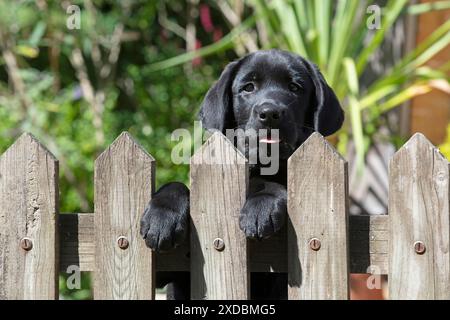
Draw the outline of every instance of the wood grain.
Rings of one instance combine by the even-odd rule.
[[[140,146],[133,139],[128,133],[122,133],[97,159],[95,163],[95,203],[94,224],[95,258],[94,299],[154,299],[154,263],[152,252],[145,245],[139,234],[140,217],[153,192],[154,164],[154,159]],[[129,247],[124,250],[118,247],[117,240],[121,236],[125,236],[129,242]]]
[[[191,183],[190,201],[191,227],[191,299],[225,299],[229,300],[249,298],[249,277],[247,243],[244,233],[239,229],[238,222],[239,213],[246,199],[248,174],[246,160],[220,132],[213,134],[191,159],[190,175]],[[223,251],[214,250],[213,241],[217,238],[222,238],[226,246]]]
[[[81,271],[94,271],[95,267],[95,240],[94,217],[94,213],[80,213],[76,214],[68,213],[64,213],[60,215],[60,224],[59,228],[60,234],[60,269],[63,274],[71,266],[78,266]]]
[[[349,241],[350,251],[350,267],[351,273],[367,273],[388,274],[388,215],[378,216],[349,216],[350,237]],[[95,251],[94,238],[94,218],[92,213],[81,213],[77,214],[60,214],[60,241],[61,252],[60,259],[62,272],[70,265],[78,265],[81,271],[93,271]],[[248,241],[250,272],[287,272],[287,237],[286,230],[284,229],[267,240],[259,241]],[[190,271],[190,247],[186,244],[170,252],[156,253],[156,271]]]
[[[288,293],[289,299],[349,299],[349,275],[348,220],[348,190],[347,163],[320,134],[314,132],[290,158],[288,162],[288,213],[290,222],[288,226],[288,274],[289,282]],[[317,238],[321,243],[320,250],[315,251],[310,248],[309,243],[312,238]]]
[[[387,215],[362,216],[349,216],[349,238],[350,260],[350,272],[355,273],[388,274],[389,225]]]
[[[449,163],[423,135],[417,134],[395,155],[390,164],[390,179],[389,216],[347,216],[347,164],[320,135],[315,134],[289,159],[289,228],[264,241],[247,241],[238,226],[239,211],[245,201],[248,179],[246,161],[221,134],[214,134],[191,160],[191,208],[192,218],[191,247],[187,244],[167,253],[156,254],[156,260],[139,235],[139,219],[154,189],[154,160],[125,132],[97,159],[95,166],[95,213],[69,214],[58,215],[58,161],[31,135],[25,134],[0,157],[0,299],[56,299],[58,295],[58,273],[73,265],[79,266],[82,271],[94,271],[94,295],[96,299],[150,299],[154,297],[154,271],[192,271],[193,299],[247,299],[249,295],[249,272],[289,272],[289,298],[316,299],[346,299],[348,295],[348,272],[389,274],[391,299],[450,299],[450,210]],[[34,247],[29,252],[21,249],[19,243],[24,236],[31,239]],[[216,236],[225,240],[225,251],[218,252],[212,246]],[[312,237],[318,238],[322,245],[319,251],[312,251],[307,244]],[[126,236],[130,246],[125,250],[117,247],[118,236]],[[425,254],[419,255],[414,250],[415,241],[422,241],[426,247]]]
[[[58,299],[58,269],[59,265],[58,256],[57,222],[58,210],[58,160],[31,135],[26,133],[21,136],[0,158],[0,299]],[[20,240],[24,237],[28,237],[32,242],[32,249],[27,252],[20,247]]]
[[[449,247],[450,243],[449,204],[449,165],[447,161],[431,143],[421,134],[415,134],[394,156],[390,164],[390,179],[389,212],[391,227],[390,231],[389,268],[389,295],[391,299],[450,299],[450,260]],[[425,253],[421,255],[415,252],[413,244],[417,241],[422,241],[426,247]]]

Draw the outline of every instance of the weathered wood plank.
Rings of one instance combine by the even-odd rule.
[[[154,299],[154,261],[152,251],[148,249],[139,234],[140,217],[153,192],[154,166],[154,159],[140,146],[133,139],[128,133],[122,133],[109,148],[98,157],[95,163],[95,203],[94,226],[95,258],[94,299]],[[118,244],[118,238],[124,236],[130,244],[127,249],[121,249]]]
[[[247,247],[247,243],[244,233],[239,229],[238,222],[239,213],[246,199],[248,174],[246,160],[223,135],[217,132],[210,137],[191,159],[190,174],[191,184],[190,199],[191,229],[191,299],[249,299],[249,275]],[[214,249],[213,241],[217,238],[223,239],[225,248],[221,251]]]
[[[376,272],[382,274],[388,274],[388,232],[388,215],[378,216],[349,216],[350,241],[350,268],[352,273],[367,273],[374,267]],[[60,214],[61,227],[60,225],[61,271],[66,270],[69,265],[78,265],[81,271],[94,271],[94,218],[92,213],[83,213],[79,214]],[[249,260],[251,272],[287,272],[287,238],[286,229],[268,239],[261,241],[249,241]],[[183,245],[170,252],[156,253],[156,271],[190,271],[189,253],[190,249],[187,245]]]
[[[391,227],[390,233],[389,266],[389,295],[391,299],[450,299],[450,257],[449,248],[450,244],[449,179],[449,163],[429,141],[421,134],[415,134],[393,157],[390,164],[390,179],[389,212]],[[414,246],[416,241],[422,241],[426,248],[425,253],[421,254],[416,253]]]
[[[349,277],[348,216],[348,188],[347,163],[320,134],[314,132],[290,158],[288,162],[288,212],[290,221],[288,227],[288,276],[289,280],[288,293],[289,299],[349,299]],[[320,249],[314,250],[309,246],[312,239],[320,240]]]
[[[0,299],[58,299],[58,270],[59,266],[58,255],[57,227],[58,207],[58,160],[30,134],[23,134],[0,158]],[[32,247],[28,251],[23,249],[20,244],[23,237],[29,238]]]
[[[363,273],[388,274],[388,246],[389,232],[388,215],[375,215],[373,216],[349,216],[349,236],[350,258],[350,269],[351,273]]]
[[[77,214],[60,214],[60,225],[59,229],[60,233],[60,268],[61,272],[66,272],[68,267],[73,266],[78,266],[81,271],[94,271],[95,258],[95,246],[94,213],[81,213]]]

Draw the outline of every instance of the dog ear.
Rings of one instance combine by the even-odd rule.
[[[313,82],[315,89],[316,104],[312,114],[312,124],[315,130],[324,136],[328,136],[334,133],[340,129],[344,120],[344,113],[340,104],[333,90],[329,87],[320,71],[316,65],[303,58],[303,61],[307,68]]]
[[[239,60],[228,64],[222,73],[219,79],[208,91],[202,103],[198,117],[202,123],[203,128],[209,130],[218,130],[222,132],[225,128],[229,127],[229,122],[232,121],[232,98],[231,86],[239,65]]]

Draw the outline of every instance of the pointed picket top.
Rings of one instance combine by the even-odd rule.
[[[26,148],[30,148],[34,145],[35,146],[37,146],[37,150],[41,150],[44,154],[46,154],[54,161],[58,161],[57,159],[49,149],[38,140],[35,136],[28,132],[24,132],[20,137],[16,139],[16,140],[4,153],[0,155],[0,159],[1,158],[8,153],[11,152],[17,148],[21,147],[22,145]]]
[[[427,137],[423,133],[417,132],[395,153],[390,162],[396,161],[404,152],[419,154],[423,152],[430,152],[436,156],[438,160],[448,161],[445,157],[435,145],[429,141]]]
[[[24,133],[0,157],[0,248],[0,260],[9,262],[0,268],[0,299],[56,299],[58,291],[56,286],[59,274],[59,268],[57,262],[57,244],[58,187],[58,159],[30,133]],[[19,239],[28,238],[32,248],[25,252],[18,244]]]
[[[153,254],[145,245],[144,241],[139,234],[141,217],[154,191],[154,181],[155,159],[139,145],[129,133],[123,132],[95,161],[94,185],[95,192],[94,227],[96,248],[95,249],[95,262],[94,299],[152,299],[154,295],[154,283]],[[128,241],[128,246],[124,249],[119,247],[117,242],[120,237],[125,237]]]
[[[288,161],[289,164],[303,157],[307,157],[317,153],[321,150],[327,154],[345,163],[347,162],[345,158],[343,158],[331,144],[318,132],[314,132],[291,156]]]
[[[112,151],[116,153],[127,153],[131,149],[135,149],[139,153],[145,158],[149,158],[151,161],[155,161],[154,157],[149,153],[145,149],[131,134],[126,131],[123,131],[109,146],[106,150],[105,150],[97,157],[96,162],[105,157],[109,156]]]
[[[191,158],[190,165],[190,215],[192,224],[190,241],[191,249],[190,259],[191,263],[191,299],[209,299],[224,300],[249,299],[248,280],[249,272],[247,260],[247,242],[244,233],[239,229],[238,217],[245,202],[248,185],[248,173],[246,159],[222,133],[216,131]],[[223,239],[224,248],[217,250],[212,250],[212,245],[217,238]]]
[[[349,295],[348,282],[349,277],[348,252],[348,184],[347,161],[318,133],[313,133],[288,160],[288,214],[290,223],[288,230],[288,299],[347,299]],[[320,245],[321,250],[316,250],[311,247],[311,239],[316,239]]]
[[[244,155],[220,132],[216,130],[212,135],[194,154],[191,158],[191,164],[206,164],[215,165],[226,164],[230,165],[237,164],[246,164],[247,161]]]
[[[389,235],[389,290],[391,299],[450,299],[450,254],[448,249],[450,245],[449,170],[449,163],[434,145],[422,133],[416,133],[403,147],[399,149],[390,161],[389,170],[389,213],[391,225]],[[426,250],[419,252],[415,245],[420,245]],[[439,264],[439,268],[434,267]]]

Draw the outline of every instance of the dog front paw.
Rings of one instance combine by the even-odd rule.
[[[249,197],[245,203],[241,211],[239,221],[240,228],[246,233],[247,238],[258,239],[264,239],[269,237],[280,230],[284,225],[287,213],[287,207],[286,198],[272,195],[264,193],[265,194],[256,194]]]
[[[180,183],[170,183],[162,187],[156,192],[146,208],[141,220],[140,231],[141,235],[145,240],[146,245],[150,248],[158,252],[163,251],[169,251],[184,242],[187,237],[188,229],[189,203],[189,191],[187,187]]]

